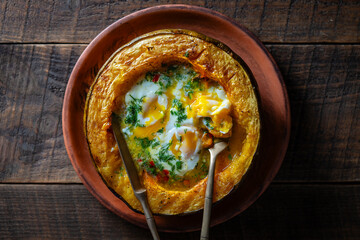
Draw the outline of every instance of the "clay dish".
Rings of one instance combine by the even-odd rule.
[[[223,199],[213,206],[211,225],[219,224],[239,214],[251,205],[265,190],[278,172],[286,152],[290,134],[290,114],[289,103],[285,86],[279,70],[274,60],[260,41],[244,27],[236,23],[224,15],[208,9],[194,6],[182,5],[163,5],[142,10],[131,14],[115,22],[99,34],[84,51],[77,62],[70,77],[64,98],[62,120],[65,145],[70,159],[79,177],[90,192],[107,208],[128,221],[141,227],[148,228],[143,215],[132,210],[105,185],[97,171],[91,158],[84,132],[83,120],[86,95],[98,71],[110,56],[122,45],[143,34],[162,29],[188,29],[205,35],[223,43],[242,59],[253,77],[253,83],[257,90],[261,122],[261,129],[259,147],[250,167],[237,188]],[[191,214],[170,216],[155,216],[156,223],[159,231],[170,232],[182,232],[199,230],[201,228],[202,210]]]

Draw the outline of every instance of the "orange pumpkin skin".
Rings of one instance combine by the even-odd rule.
[[[250,165],[258,145],[260,134],[260,120],[256,96],[249,75],[226,47],[215,41],[197,33],[186,30],[161,30],[143,35],[124,46],[114,53],[99,72],[88,95],[84,117],[85,129],[90,151],[99,172],[107,185],[115,191],[132,209],[142,211],[141,205],[134,195],[111,130],[111,113],[119,110],[124,100],[124,96],[131,88],[142,74],[160,69],[162,64],[174,62],[190,64],[195,70],[203,76],[218,82],[224,89],[232,105],[231,112],[233,123],[232,135],[229,140],[229,149],[232,159],[228,159],[229,152],[220,154],[217,161],[214,189],[214,201],[218,201],[226,196],[240,181]],[[157,182],[156,178],[144,172],[139,172],[140,176],[147,191],[148,200],[153,213],[170,215],[181,214],[196,211],[203,208],[206,183],[207,178],[200,180],[190,188],[184,190],[165,188]]]

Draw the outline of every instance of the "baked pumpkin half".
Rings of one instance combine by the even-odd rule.
[[[203,208],[209,160],[208,148],[216,141],[228,141],[228,148],[218,156],[214,184],[214,202],[224,198],[240,181],[250,165],[258,145],[260,134],[260,121],[257,100],[249,75],[235,55],[224,45],[198,33],[186,30],[160,30],[140,36],[116,51],[100,70],[88,94],[84,118],[86,135],[90,151],[98,171],[108,186],[114,191],[134,210],[142,211],[141,205],[134,195],[117,147],[111,128],[111,116],[114,111],[120,118],[121,126],[141,180],[147,191],[148,201],[153,213],[172,215],[196,211]]]

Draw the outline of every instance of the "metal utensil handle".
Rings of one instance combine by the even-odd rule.
[[[201,240],[205,240],[209,239],[209,234],[210,222],[212,206],[213,194],[214,173],[215,169],[215,160],[216,156],[211,152],[210,151],[211,157],[210,162],[210,166],[208,176],[206,191],[205,198],[205,203],[204,208],[202,225],[201,234]]]
[[[119,148],[121,157],[124,163],[128,177],[135,195],[142,205],[146,220],[154,240],[159,240],[159,236],[156,227],[155,221],[150,209],[147,199],[146,189],[142,185],[139,178],[136,167],[135,166],[131,154],[129,150],[124,136],[121,130],[120,123],[120,118],[114,113],[112,113],[112,126],[114,133],[115,138]]]
[[[153,216],[151,210],[150,212],[150,207],[147,200],[146,194],[145,192],[140,194],[135,194],[138,196],[136,196],[139,200],[142,206],[146,219],[148,225],[151,232],[152,236],[154,240],[160,240],[156,226],[156,224]]]

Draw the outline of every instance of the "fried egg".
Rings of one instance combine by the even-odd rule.
[[[122,116],[122,129],[125,134],[130,151],[139,166],[154,175],[161,176],[164,180],[180,178],[197,167],[203,148],[201,141],[202,134],[210,132],[215,137],[222,137],[231,135],[232,121],[230,114],[231,104],[222,86],[216,82],[203,78],[188,65],[172,65],[160,71],[148,73],[140,77],[136,85],[126,94]]]

